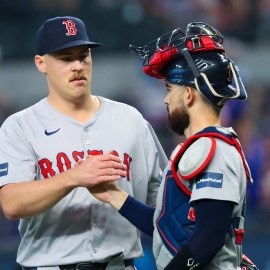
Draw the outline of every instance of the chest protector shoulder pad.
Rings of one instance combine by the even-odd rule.
[[[171,169],[174,177],[180,187],[186,194],[190,196],[191,192],[187,187],[181,180],[182,179],[187,181],[195,177],[206,168],[209,163],[213,157],[215,152],[216,146],[216,138],[220,139],[231,145],[235,147],[239,153],[242,159],[248,181],[249,180],[252,182],[250,171],[248,167],[240,144],[237,138],[237,136],[233,131],[229,132],[226,128],[209,127],[202,131],[187,139],[180,149],[175,155],[172,161]]]

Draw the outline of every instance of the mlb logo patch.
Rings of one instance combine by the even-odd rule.
[[[1,164],[0,165],[0,177],[3,176],[7,175],[8,173],[8,163],[3,163]]]
[[[218,188],[222,188],[223,180],[223,174],[219,173],[208,172],[206,173],[202,173],[197,176],[196,189],[198,189],[206,187]]]

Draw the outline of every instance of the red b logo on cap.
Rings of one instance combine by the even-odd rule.
[[[63,21],[63,24],[67,25],[66,26],[67,31],[66,35],[68,36],[72,35],[76,35],[77,31],[75,24],[72,20],[65,20],[67,21]]]

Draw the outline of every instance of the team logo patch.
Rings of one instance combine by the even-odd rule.
[[[4,163],[0,164],[0,177],[4,176],[8,174],[8,163]]]
[[[222,188],[223,180],[223,174],[219,173],[208,172],[206,173],[202,173],[197,176],[196,189],[204,188],[205,187]]]
[[[197,59],[194,61],[196,65],[200,71],[203,71],[209,68],[212,64],[202,59]]]
[[[75,23],[71,20],[65,20],[67,21],[63,21],[63,24],[67,25],[66,26],[67,33],[65,34],[68,36],[72,35],[72,36],[76,35],[77,31],[77,29]]]

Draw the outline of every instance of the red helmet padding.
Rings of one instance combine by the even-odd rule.
[[[214,41],[213,40],[211,37],[212,36],[201,36],[200,39],[200,45],[202,45],[198,48],[194,48],[193,45],[193,43],[191,39],[189,37],[187,40],[187,44],[186,44],[189,51],[192,52],[208,51],[213,50],[221,50],[222,52],[226,52],[225,51],[221,44]]]
[[[162,48],[155,53],[153,55],[151,59],[148,64],[144,66],[143,71],[146,74],[153,77],[160,79],[165,79],[165,75],[160,72],[162,68],[174,59],[179,52],[179,51],[176,47],[168,46],[163,46]],[[198,48],[194,48],[192,40],[188,37],[186,41],[186,46],[190,52],[198,52],[215,50],[219,50],[223,52],[225,52],[225,51],[221,44],[217,42],[214,41],[211,36],[200,36],[200,47]]]
[[[178,50],[174,47],[165,46],[160,49],[164,50],[166,51],[158,51],[154,54],[152,58],[149,62],[143,69],[144,73],[145,73],[150,76],[155,77],[159,79],[163,79],[165,78],[163,74],[160,74],[160,70],[168,63],[178,54]]]

